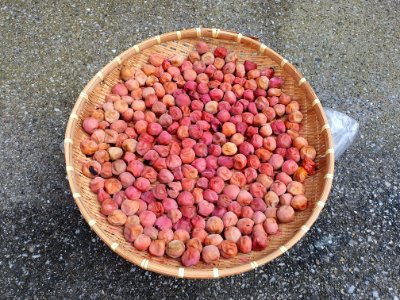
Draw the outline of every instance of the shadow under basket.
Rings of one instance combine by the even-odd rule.
[[[134,264],[151,271],[166,275],[184,278],[195,278],[202,279],[223,277],[241,273],[260,267],[286,252],[304,236],[318,217],[326,202],[332,185],[334,166],[333,142],[327,119],[319,100],[310,85],[296,68],[285,59],[265,45],[252,38],[234,32],[207,28],[196,28],[158,35],[132,47],[115,58],[93,77],[80,94],[69,118],[64,142],[67,173],[73,197],[84,218],[99,237],[116,253]],[[256,62],[259,69],[266,67],[273,67],[276,74],[284,79],[283,92],[287,94],[300,103],[304,117],[301,133],[317,151],[318,172],[305,180],[305,194],[309,201],[308,209],[296,213],[294,222],[287,224],[280,224],[280,233],[269,237],[269,246],[264,251],[253,251],[248,254],[239,254],[233,259],[221,259],[211,266],[202,262],[193,267],[183,267],[179,261],[166,257],[153,257],[147,252],[138,251],[124,239],[122,226],[111,226],[100,212],[100,206],[96,195],[89,190],[90,179],[84,176],[81,171],[82,163],[88,160],[80,150],[80,142],[88,136],[82,129],[82,121],[105,102],[105,96],[110,92],[113,85],[121,81],[119,77],[120,68],[125,65],[139,68],[146,63],[149,55],[157,52],[169,57],[177,53],[186,55],[193,50],[195,43],[200,40],[207,42],[211,47],[222,46],[237,53],[241,62],[247,59]]]

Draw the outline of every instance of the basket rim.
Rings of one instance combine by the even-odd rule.
[[[189,29],[166,33],[152,37],[128,49],[117,56],[98,72],[86,85],[77,99],[70,115],[66,129],[64,143],[66,167],[67,175],[73,197],[81,213],[88,224],[103,241],[107,245],[120,256],[143,269],[174,277],[184,278],[205,279],[217,278],[239,274],[252,270],[269,262],[283,254],[296,244],[308,231],[317,219],[321,212],[328,198],[332,185],[334,170],[334,159],[333,140],[327,119],[320,101],[311,86],[297,69],[287,60],[264,44],[251,37],[231,31],[214,28],[193,28]],[[324,181],[320,199],[316,203],[309,217],[297,232],[284,244],[274,251],[259,259],[238,266],[221,269],[216,268],[202,269],[195,269],[188,267],[180,267],[165,265],[150,259],[144,259],[135,255],[130,255],[114,241],[96,224],[96,220],[92,219],[86,209],[80,193],[80,188],[76,180],[73,166],[72,145],[73,128],[74,122],[78,121],[78,111],[82,104],[87,100],[90,93],[109,73],[133,55],[138,54],[143,50],[164,42],[179,40],[187,38],[203,38],[201,37],[234,41],[245,44],[258,49],[261,54],[267,55],[275,61],[297,81],[299,87],[305,90],[307,97],[313,99],[312,106],[320,120],[322,126],[321,133],[324,137],[327,148],[325,155],[328,160],[327,172],[323,173]]]

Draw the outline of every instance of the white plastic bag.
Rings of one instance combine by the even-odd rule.
[[[335,159],[338,159],[344,152],[354,141],[358,132],[359,126],[358,122],[352,118],[340,112],[333,110],[329,108],[324,108],[329,124],[333,138],[334,142]]]

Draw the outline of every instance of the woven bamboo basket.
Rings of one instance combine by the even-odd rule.
[[[166,275],[184,278],[195,278],[202,279],[223,277],[241,273],[260,267],[286,252],[304,236],[318,217],[326,202],[332,185],[334,166],[334,157],[333,142],[326,116],[318,98],[310,85],[297,69],[285,59],[262,43],[253,38],[233,32],[212,28],[195,28],[191,29],[167,33],[151,38],[132,47],[116,57],[92,78],[80,94],[69,118],[64,141],[66,165],[66,169],[73,197],[87,223],[104,242],[116,253],[132,263],[144,269]],[[100,207],[96,195],[89,190],[89,179],[81,174],[81,164],[88,159],[81,153],[79,143],[88,136],[82,129],[82,120],[91,114],[94,109],[102,105],[112,86],[120,81],[119,72],[123,65],[138,67],[147,62],[148,55],[156,52],[163,53],[168,57],[176,53],[187,55],[198,40],[203,40],[213,46],[225,46],[228,50],[238,52],[239,62],[248,59],[255,61],[259,67],[273,67],[277,75],[284,78],[283,91],[291,96],[300,103],[304,118],[301,133],[317,151],[318,172],[305,180],[306,195],[310,204],[305,211],[296,212],[295,222],[280,225],[281,233],[270,238],[268,247],[263,251],[240,254],[233,259],[220,259],[214,266],[201,263],[193,267],[185,268],[176,260],[165,257],[160,258],[152,256],[146,252],[137,251],[131,243],[124,241],[122,226],[111,226],[99,211]]]

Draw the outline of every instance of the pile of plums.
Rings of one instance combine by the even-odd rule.
[[[82,173],[91,178],[90,189],[97,194],[101,209],[110,224],[124,226],[124,237],[137,249],[155,256],[164,256],[179,259],[184,266],[192,266],[199,262],[212,263],[222,258],[232,258],[238,254],[267,248],[268,236],[279,233],[279,224],[294,221],[296,211],[307,209],[307,203],[303,183],[307,176],[315,172],[316,151],[299,133],[303,116],[298,102],[282,91],[283,79],[274,75],[274,68],[258,69],[256,63],[249,61],[239,62],[237,54],[222,47],[213,48],[199,41],[187,57],[178,54],[167,59],[160,53],[151,54],[140,70],[124,65],[120,72],[121,81],[114,85],[104,104],[83,121],[83,129],[89,136],[80,143],[81,151],[90,159],[83,164]]]

